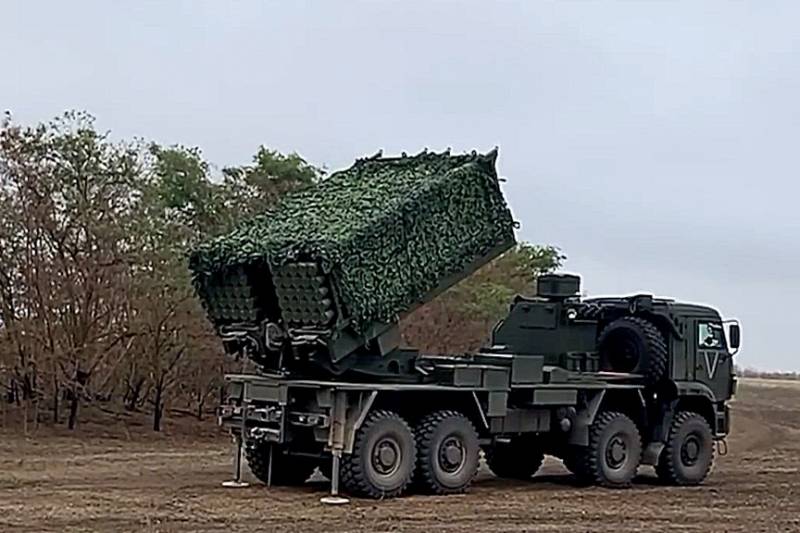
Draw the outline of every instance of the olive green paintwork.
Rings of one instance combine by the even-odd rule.
[[[573,276],[569,276],[564,286],[571,287],[572,293],[559,293],[556,297],[516,298],[511,306],[507,317],[496,326],[492,335],[492,352],[544,356],[544,365],[567,367],[571,354],[597,351],[597,337],[606,325],[623,316],[637,316],[645,318],[656,325],[667,343],[668,353],[667,375],[672,382],[694,390],[700,390],[713,402],[725,401],[732,396],[734,385],[734,366],[723,328],[723,321],[718,311],[710,307],[639,295],[629,297],[586,299],[578,298]],[[559,275],[547,276],[548,295]],[[711,343],[699,336],[715,333]]]

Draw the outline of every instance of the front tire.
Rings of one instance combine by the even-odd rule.
[[[713,436],[709,424],[700,414],[689,411],[682,411],[675,416],[670,427],[667,442],[660,456],[656,471],[660,479],[667,483],[675,485],[697,485],[703,482],[709,473],[713,463],[714,453]]]
[[[419,484],[422,489],[435,494],[450,494],[464,492],[471,483],[478,469],[480,448],[477,432],[469,419],[459,412],[444,410],[431,413],[421,420],[415,431],[417,444],[417,473]]]
[[[370,413],[357,432],[352,453],[344,456],[341,465],[341,480],[346,490],[355,495],[374,498],[385,498],[399,496],[406,490],[414,473],[416,458],[416,448],[413,434],[407,422],[396,413],[386,410],[378,410]]]
[[[611,488],[623,488],[629,486],[636,473],[641,460],[642,452],[641,436],[635,423],[626,415],[619,412],[607,411],[599,414],[590,428],[589,445],[585,450],[581,469],[587,480],[595,484]]]

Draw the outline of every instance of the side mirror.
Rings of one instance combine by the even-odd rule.
[[[729,340],[730,348],[734,350],[738,350],[740,346],[741,340],[741,332],[739,324],[734,323],[730,325],[729,330]]]

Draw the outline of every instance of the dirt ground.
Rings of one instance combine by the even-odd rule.
[[[245,489],[222,489],[220,482],[230,477],[230,452],[226,438],[206,434],[190,437],[179,431],[174,436],[152,439],[113,437],[38,436],[29,439],[0,433],[0,531],[27,532],[101,531],[106,532],[141,531],[151,532],[284,531],[671,531],[800,531],[800,383],[750,380],[742,384],[734,404],[734,427],[729,442],[729,454],[718,459],[713,474],[704,486],[695,488],[668,488],[657,485],[651,468],[643,468],[633,489],[621,491],[575,487],[557,460],[549,461],[543,471],[529,483],[500,480],[484,471],[467,495],[441,497],[415,496],[385,501],[355,500],[343,507],[326,507],[317,502],[327,487],[312,483],[300,489],[268,489],[259,483]]]

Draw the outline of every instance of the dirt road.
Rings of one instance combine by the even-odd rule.
[[[800,531],[800,384],[768,381],[743,383],[734,404],[734,430],[729,442],[730,454],[720,458],[709,481],[699,488],[666,488],[657,485],[651,469],[643,468],[634,489],[621,491],[575,487],[557,460],[550,461],[532,483],[501,481],[484,472],[467,495],[442,497],[416,496],[381,502],[356,500],[344,507],[324,507],[317,502],[326,487],[312,484],[300,489],[269,489],[259,484],[240,490],[222,489],[219,482],[229,477],[230,452],[225,438],[178,436],[153,440],[110,438],[41,437],[30,439],[0,434],[0,531],[26,532],[101,531],[191,532],[266,531],[591,531],[720,531]]]

